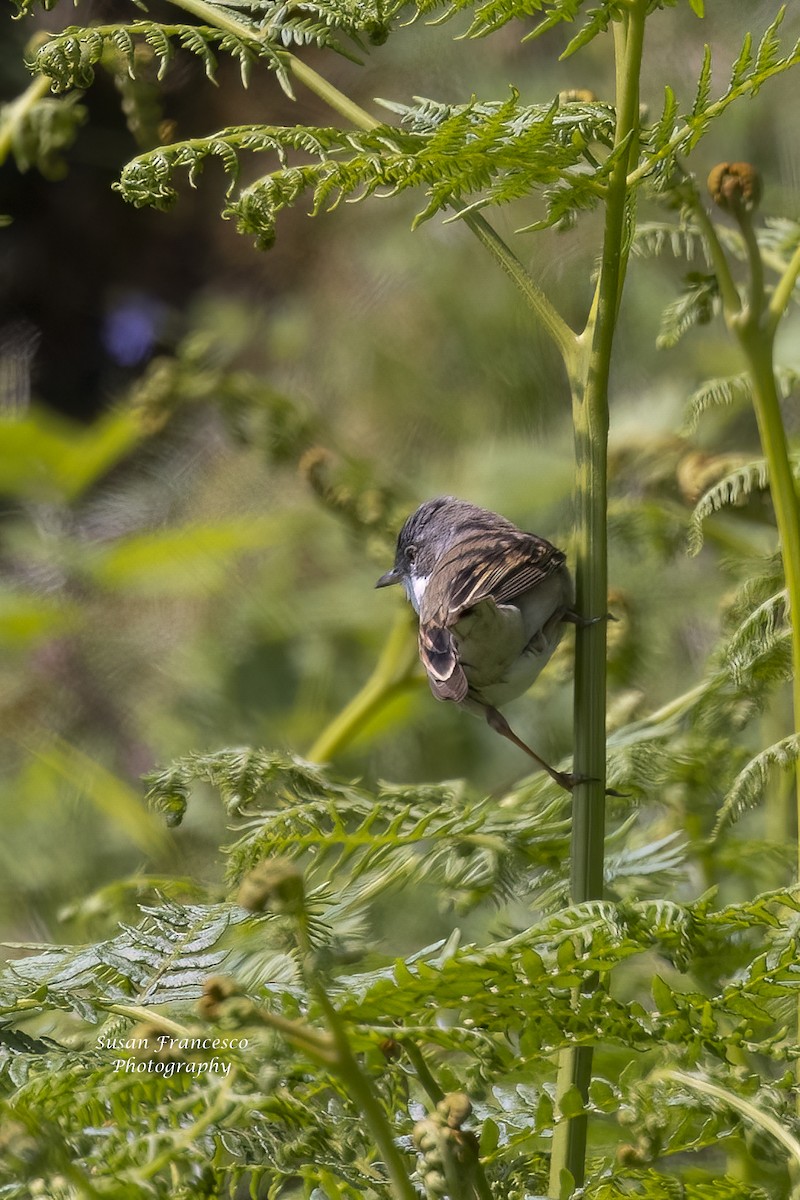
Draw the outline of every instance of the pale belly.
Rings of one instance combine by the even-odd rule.
[[[492,602],[476,606],[452,631],[458,647],[459,660],[465,672],[473,701],[479,696],[481,704],[499,707],[524,693],[533,683],[555,651],[564,630],[563,614],[571,602],[571,583],[568,573],[556,573],[533,592],[521,597],[518,603],[496,605]],[[468,697],[465,707],[471,707]]]

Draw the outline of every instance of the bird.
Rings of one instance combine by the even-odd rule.
[[[590,623],[575,613],[573,584],[564,553],[540,535],[523,531],[497,513],[448,495],[427,500],[404,522],[398,537],[394,565],[374,584],[378,589],[400,583],[419,618],[419,654],[434,696],[485,718],[490,727],[528,754],[558,784],[570,792],[581,777],[552,767],[515,734],[498,708],[527,691],[552,656],[568,622],[580,625]]]

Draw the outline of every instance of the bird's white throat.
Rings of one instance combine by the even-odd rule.
[[[430,574],[425,576],[413,576],[407,577],[404,581],[408,597],[416,612],[419,613],[421,605],[430,576]]]

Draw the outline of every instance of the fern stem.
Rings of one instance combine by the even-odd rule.
[[[518,288],[543,327],[558,348],[568,374],[572,377],[578,369],[580,354],[578,337],[564,320],[512,250],[480,213],[472,212],[464,215],[463,220]]]
[[[783,271],[774,291],[768,308],[767,325],[768,331],[773,334],[790,301],[800,273],[800,245],[796,250],[787,267]]]
[[[396,696],[414,685],[413,675],[418,661],[416,644],[410,632],[410,618],[405,609],[397,617],[388,639],[371,675],[359,691],[318,736],[307,755],[310,761],[321,763],[330,761],[351,743],[371,718]]]
[[[728,323],[738,338],[745,354],[752,383],[754,406],[761,444],[769,469],[769,485],[775,513],[789,603],[791,634],[793,733],[800,731],[800,507],[780,405],[780,400],[774,365],[774,338],[778,323],[789,301],[800,267],[800,251],[796,252],[786,271],[780,280],[768,309],[764,309],[763,268],[750,214],[741,207],[735,213],[746,244],[750,269],[750,308],[739,318],[733,317]],[[800,880],[800,768],[795,764],[794,772],[797,821],[797,838],[798,876]],[[800,1087],[800,1061],[795,1066],[795,1077]],[[800,1030],[800,1001],[797,1002],[796,1023]],[[800,1113],[800,1094],[796,1103]]]
[[[320,1006],[332,1045],[333,1052],[328,1059],[331,1069],[338,1075],[356,1106],[364,1117],[388,1173],[391,1191],[397,1200],[419,1200],[410,1180],[407,1161],[397,1145],[392,1128],[368,1077],[362,1070],[353,1052],[346,1025],[333,1004],[319,975],[309,934],[308,913],[304,908],[297,916],[295,929],[298,948],[302,957],[305,982]]]
[[[627,156],[621,155],[610,176],[607,191],[602,259],[596,299],[581,341],[586,356],[585,378],[571,375],[575,435],[577,490],[576,607],[583,616],[604,616],[607,606],[607,484],[608,392],[612,350],[625,269],[625,230],[628,199]],[[574,789],[571,858],[571,903],[602,898],[605,806],[606,623],[602,621],[577,629],[574,716],[576,773],[585,779]],[[615,145],[635,144],[639,123],[639,82],[643,50],[646,4],[637,0],[614,28],[616,79],[616,111]],[[580,1187],[584,1180],[588,1121],[585,1114],[559,1122],[554,1131],[548,1196],[561,1198],[566,1186]],[[592,1069],[592,1046],[566,1048],[561,1052],[557,1084],[557,1099],[574,1088],[586,1102]]]
[[[337,1049],[336,1070],[368,1125],[382,1158],[390,1179],[391,1190],[398,1200],[418,1200],[416,1190],[411,1184],[407,1161],[397,1146],[391,1125],[368,1079],[359,1065],[351,1049],[345,1026],[322,986],[318,984],[315,991]]]
[[[23,93],[3,107],[3,118],[0,124],[0,165],[5,161],[12,148],[16,131],[32,108],[48,93],[51,81],[48,77],[40,75],[35,77]]]
[[[762,447],[769,466],[769,481],[777,525],[789,602],[791,631],[793,678],[792,687],[794,732],[800,731],[800,506],[782,417],[773,361],[773,339],[770,331],[764,329],[763,323],[747,322],[736,330],[747,359],[753,385],[754,405]],[[800,771],[795,770],[798,823],[798,875],[800,875]]]
[[[693,190],[692,197],[692,211],[705,239],[719,287],[725,313],[727,318],[735,317],[741,310],[741,301],[724,251],[715,227],[697,194]]]
[[[230,33],[237,37],[258,40],[261,31],[251,22],[244,21],[234,15],[230,10],[221,8],[218,4],[208,2],[208,0],[169,0],[170,3],[195,16],[205,23]]]
[[[764,275],[763,262],[753,226],[748,213],[742,212],[739,223],[744,239],[750,276],[749,283],[749,295],[747,319],[751,321],[755,327],[760,325],[765,300],[764,293]],[[771,342],[771,336],[768,331],[766,335]]]
[[[282,56],[295,78],[326,103],[341,116],[358,128],[369,130],[377,127],[382,123],[372,116],[302,60],[293,54],[287,53]]]
[[[429,1067],[422,1052],[415,1042],[410,1039],[404,1039],[401,1044],[413,1068],[419,1082],[433,1105],[437,1105],[444,1097],[445,1093],[436,1080]]]

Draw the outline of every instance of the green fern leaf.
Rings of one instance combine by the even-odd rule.
[[[785,623],[787,600],[787,594],[785,589],[763,601],[753,609],[724,645],[719,658],[725,669],[729,671],[736,685],[742,685],[755,660],[762,659],[781,642],[788,651],[789,629]],[[787,669],[791,669],[787,660]]]
[[[687,331],[697,325],[708,324],[719,309],[718,283],[715,275],[693,272],[686,275],[683,293],[665,309],[662,315],[660,331],[656,343],[658,348],[673,348]]]
[[[729,84],[730,88],[735,88],[739,87],[746,77],[750,69],[752,61],[752,34],[748,31],[745,35],[739,55],[733,65]]]
[[[697,255],[705,255],[705,244],[702,232],[696,224],[682,217],[678,225],[671,222],[642,222],[637,225],[631,247],[632,253],[638,257],[659,257],[664,251],[669,250],[675,258],[691,260]]]
[[[188,170],[192,179],[208,156],[221,157],[233,179],[235,157],[243,151],[271,151],[277,155],[280,167],[255,181],[231,199],[224,215],[235,218],[241,231],[254,234],[263,247],[272,243],[278,214],[311,190],[314,214],[334,208],[344,199],[361,200],[375,194],[392,195],[414,188],[424,189],[428,201],[415,219],[415,225],[448,208],[457,209],[455,220],[476,208],[509,203],[540,189],[549,213],[536,227],[565,221],[579,208],[595,205],[603,193],[607,176],[626,147],[617,147],[599,167],[589,149],[589,139],[609,146],[613,140],[613,112],[605,105],[523,106],[514,91],[506,102],[444,106],[425,101],[402,111],[403,127],[384,125],[368,131],[294,127],[252,126],[223,130],[209,138],[174,144],[138,157],[125,167],[117,187],[131,203],[169,207],[178,194],[170,175],[180,167]],[[317,161],[294,165],[287,153],[302,150]]]
[[[756,489],[763,490],[768,487],[768,467],[765,459],[758,459],[735,470],[720,480],[701,497],[691,514],[688,535],[690,554],[696,554],[702,546],[703,540],[702,527],[705,520],[714,513],[725,507],[735,504],[748,496]],[[800,456],[793,456],[792,461],[793,471],[796,477],[800,477]]]
[[[1,988],[24,1000],[34,999],[39,1007],[71,1007],[86,1019],[94,1022],[106,1003],[114,1001],[150,1005],[197,998],[206,977],[218,970],[228,951],[215,948],[230,926],[247,918],[245,912],[226,905],[181,907],[168,904],[159,908],[142,907],[144,919],[138,927],[123,926],[120,934],[111,940],[87,947],[60,947],[10,964],[0,979]]]
[[[775,766],[787,770],[795,768],[800,760],[800,735],[793,734],[772,745],[752,759],[739,774],[727,795],[718,816],[713,836],[717,837],[726,825],[735,821],[746,811],[755,806],[761,801],[770,774]]]
[[[710,61],[705,58],[693,109],[673,130],[664,142],[663,135],[666,129],[663,119],[657,135],[645,135],[643,139],[643,152],[640,164],[633,174],[635,179],[649,177],[657,188],[664,188],[674,174],[677,155],[691,150],[707,132],[711,125],[741,96],[746,94],[755,95],[767,81],[795,66],[800,60],[800,42],[782,55],[778,34],[785,12],[784,5],[764,34],[754,60],[751,60],[751,40],[747,38],[731,69],[731,80],[725,92],[715,100],[710,99],[709,81]]]
[[[778,31],[785,17],[786,6],[782,5],[773,21],[764,33],[756,53],[755,62],[752,69],[752,75],[757,76],[765,75],[772,71],[779,59],[780,47],[780,41]]]
[[[698,427],[701,417],[710,409],[722,407],[732,407],[752,402],[752,384],[748,375],[744,373],[740,375],[709,380],[702,385],[688,398],[684,422],[684,427],[688,433],[694,432]],[[784,399],[790,396],[800,379],[800,373],[789,367],[777,366],[775,372],[779,392]]]
[[[712,59],[710,47],[706,44],[704,48],[704,56],[697,87],[696,95],[692,110],[692,116],[697,117],[707,109],[710,96],[712,69]]]

